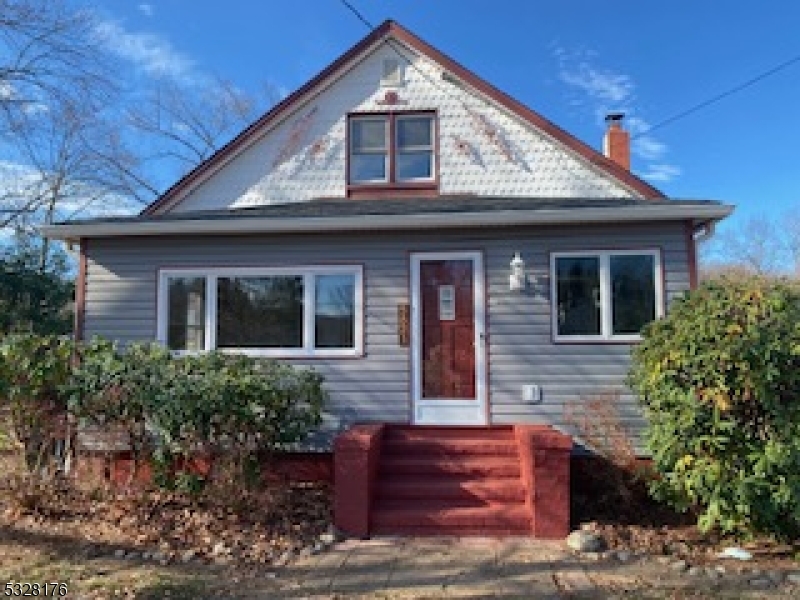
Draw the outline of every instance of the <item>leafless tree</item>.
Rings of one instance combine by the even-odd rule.
[[[790,258],[793,262],[795,275],[800,279],[800,206],[788,215],[785,222],[786,230],[786,240],[787,248]]]
[[[139,159],[144,162],[142,173],[152,172],[152,166],[157,165],[160,171],[169,173],[171,178],[175,179],[207,158],[256,118],[258,114],[274,103],[278,97],[272,86],[265,86],[265,93],[256,97],[245,93],[228,81],[221,79],[209,79],[201,88],[188,86],[171,80],[155,81],[152,88],[146,91],[144,101],[126,111],[127,123],[130,127],[130,134],[135,136]]]
[[[83,127],[107,106],[115,91],[105,53],[93,33],[93,22],[90,13],[76,11],[61,0],[0,0],[0,131],[2,135],[5,172],[0,190],[0,227],[23,227],[43,216],[52,216],[63,191],[79,179],[80,174],[74,172],[75,157],[86,153],[78,142],[83,135]]]
[[[30,117],[47,110],[53,102],[83,106],[88,110],[100,108],[112,86],[104,59],[107,55],[102,49],[93,28],[91,13],[74,10],[61,0],[0,0],[0,106],[5,127],[13,130]]]
[[[716,272],[751,273],[762,275],[787,275],[793,273],[800,273],[800,218],[794,210],[783,217],[754,217],[735,227],[720,232],[705,246],[701,250],[705,270],[712,273]]]
[[[253,99],[227,81],[204,78],[202,82],[181,83],[173,80],[137,81],[136,87],[123,92],[114,73],[125,71],[103,41],[92,13],[76,11],[64,0],[0,0],[0,159],[0,230],[31,231],[40,223],[87,213],[131,211],[155,199],[161,190],[216,151],[255,117],[257,112],[278,99],[271,86],[263,97]],[[42,264],[46,263],[47,243],[43,244]]]
[[[58,218],[65,219],[80,213],[88,207],[102,204],[104,212],[119,212],[125,210],[129,197],[125,183],[118,180],[114,169],[110,169],[104,156],[97,154],[95,143],[97,139],[105,139],[108,134],[108,122],[70,104],[53,104],[29,129],[16,129],[17,158],[24,164],[23,186],[17,189],[15,198],[7,198],[8,211],[0,220],[0,225],[31,234],[35,226],[42,223],[50,223]],[[48,241],[43,240],[40,264],[42,270],[46,264],[49,250]]]

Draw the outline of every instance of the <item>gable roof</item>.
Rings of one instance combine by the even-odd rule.
[[[551,122],[515,99],[496,88],[394,21],[387,20],[342,55],[308,82],[277,104],[215,153],[184,176],[155,201],[142,211],[141,215],[152,215],[162,213],[178,203],[198,185],[205,181],[228,162],[262,137],[265,132],[292,112],[304,100],[327,82],[338,78],[346,68],[361,58],[373,47],[389,38],[395,39],[440,65],[450,76],[472,88],[562,145],[587,162],[616,180],[640,197],[647,198],[664,198],[663,193],[645,181],[609,159],[601,153]]]

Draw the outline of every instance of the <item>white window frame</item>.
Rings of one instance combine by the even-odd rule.
[[[167,347],[168,337],[169,278],[182,277],[203,277],[206,281],[205,316],[205,345],[203,353],[216,349],[217,318],[217,282],[219,278],[238,277],[301,276],[303,280],[303,345],[297,348],[218,348],[220,352],[270,358],[304,358],[355,357],[363,355],[364,341],[363,323],[364,315],[363,267],[355,265],[323,265],[315,266],[269,268],[236,267],[226,268],[168,268],[159,270],[157,298],[157,341]],[[316,279],[317,275],[353,275],[355,280],[354,295],[354,344],[352,348],[315,348],[316,310],[309,310],[308,307],[316,307]],[[176,355],[194,354],[194,352],[183,350],[173,350]]]
[[[610,261],[613,256],[650,256],[654,258],[655,319],[663,318],[665,311],[664,283],[661,250],[651,249],[602,250],[583,250],[554,252],[550,254],[551,324],[554,341],[579,342],[638,342],[642,339],[640,334],[613,334],[613,314]],[[557,259],[571,257],[597,258],[599,262],[600,304],[600,335],[565,335],[559,333],[558,322],[558,286],[556,264]]]

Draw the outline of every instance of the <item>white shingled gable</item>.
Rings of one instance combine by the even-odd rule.
[[[186,212],[304,201],[322,197],[345,197],[347,190],[346,167],[346,130],[348,114],[373,111],[436,110],[438,125],[438,147],[439,193],[497,196],[588,197],[616,197],[637,195],[630,188],[530,123],[463,83],[448,76],[442,66],[393,38],[387,38],[367,52],[359,62],[318,87],[277,124],[273,124],[255,142],[240,150],[212,175],[193,187],[169,212]],[[386,86],[386,61],[401,58],[402,84]],[[397,103],[387,103],[387,92],[397,93]]]

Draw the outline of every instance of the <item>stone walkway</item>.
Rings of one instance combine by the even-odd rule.
[[[274,583],[280,588],[274,597],[287,598],[534,598],[538,599],[663,598],[774,598],[787,599],[800,597],[800,589],[785,582],[758,590],[749,582],[759,575],[732,567],[724,574],[678,572],[654,558],[633,557],[625,563],[615,559],[592,560],[574,555],[562,542],[550,542],[527,539],[385,539],[363,541],[345,541],[322,553],[300,559],[278,572]]]

